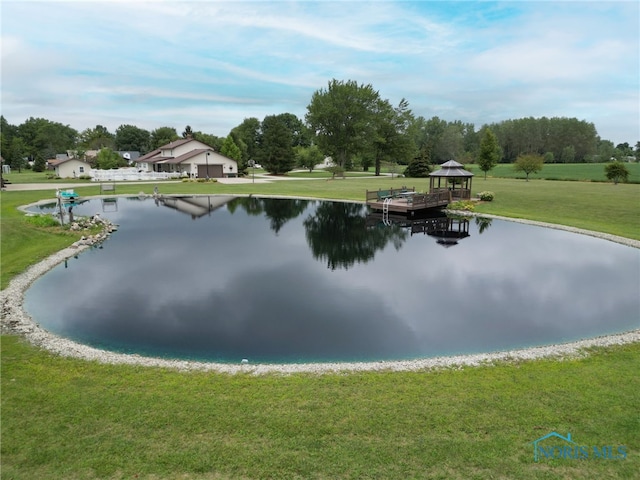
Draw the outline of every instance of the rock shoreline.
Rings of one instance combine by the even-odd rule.
[[[496,362],[523,361],[544,358],[564,358],[585,355],[586,349],[640,342],[640,329],[618,334],[604,336],[567,343],[500,352],[419,359],[414,360],[340,363],[278,364],[252,364],[245,361],[233,364],[164,359],[101,350],[60,337],[47,331],[34,322],[23,308],[24,294],[33,281],[60,263],[105,240],[117,228],[106,220],[100,219],[103,225],[103,233],[77,242],[45,259],[14,278],[6,289],[0,292],[1,325],[3,334],[18,334],[34,345],[61,356],[78,358],[99,363],[136,365],[174,369],[181,371],[210,371],[229,374],[248,373],[257,375],[271,373],[291,374],[296,373],[327,373],[373,371],[413,371],[443,368],[461,368],[467,366],[491,365]],[[486,215],[481,216],[565,230],[576,233],[589,235],[640,249],[640,241],[580,229],[539,222]]]

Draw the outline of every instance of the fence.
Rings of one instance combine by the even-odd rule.
[[[149,172],[139,171],[136,169],[127,169],[99,170],[93,169],[90,174],[93,182],[133,181],[146,181],[165,180],[175,178],[180,178],[186,175],[178,172]]]

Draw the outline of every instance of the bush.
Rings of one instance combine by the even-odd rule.
[[[325,168],[325,170],[332,174],[332,179],[336,177],[337,176],[341,176],[344,178],[345,173],[345,169],[339,166],[332,166]]]
[[[488,191],[483,191],[478,193],[478,198],[482,201],[484,201],[489,202],[493,200],[495,195],[494,192]]]
[[[431,167],[427,159],[418,158],[411,161],[403,173],[405,177],[422,178],[430,177],[428,176],[431,171]]]
[[[473,203],[473,202],[464,200],[466,201],[460,201],[452,202],[452,203],[448,205],[447,209],[451,210],[466,211],[474,211],[475,207]]]
[[[208,182],[212,183],[216,183],[218,181],[214,178],[207,179],[205,178],[198,178],[196,181],[200,183],[204,183],[208,181]]]
[[[80,175],[78,178],[81,180],[90,180],[93,178],[89,175]]]

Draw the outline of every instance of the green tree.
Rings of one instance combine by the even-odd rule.
[[[382,161],[388,161],[394,164],[399,163],[406,165],[415,154],[415,146],[409,132],[414,119],[408,102],[403,98],[395,108],[386,100],[378,99],[374,118],[375,126],[375,131],[371,142],[373,149],[375,161],[375,174],[380,176]]]
[[[608,162],[614,157],[615,153],[615,148],[613,142],[608,140],[604,140],[600,139],[597,146],[596,159],[594,159],[598,162]]]
[[[624,142],[617,145],[616,144],[616,149],[620,151],[623,157],[627,157],[634,156],[633,152],[633,148],[630,146],[628,142]]]
[[[234,141],[233,137],[229,134],[224,141],[220,151],[221,154],[227,157],[235,160],[240,162],[241,156],[241,151]]]
[[[137,151],[143,154],[149,152],[150,132],[132,125],[124,124],[118,127],[115,132],[115,149],[121,151]]]
[[[10,147],[8,150],[8,155],[5,159],[12,168],[17,168],[19,173],[25,166],[25,156],[27,149],[26,145],[24,141],[21,137],[13,137]]]
[[[312,172],[316,165],[322,162],[324,158],[324,156],[316,145],[312,145],[308,147],[299,146],[295,147],[295,153],[296,163],[298,167],[304,168],[309,170],[309,172]]]
[[[431,171],[431,167],[428,155],[425,156],[423,155],[412,160],[404,171],[404,175],[407,177],[422,178],[428,177]]]
[[[37,153],[34,158],[34,162],[33,169],[34,172],[41,172],[45,171],[46,165],[46,161],[44,157],[39,153]]]
[[[438,144],[433,153],[434,157],[443,161],[447,161],[452,159],[459,160],[464,151],[464,140],[462,126],[461,122],[449,122],[445,127],[439,140]]]
[[[311,145],[311,134],[308,129],[304,124],[296,115],[289,113],[284,113],[278,115],[280,121],[285,124],[288,129],[290,130],[292,139],[292,147],[300,146],[307,147]]]
[[[35,162],[42,162],[42,172],[48,158],[54,158],[57,153],[63,153],[74,148],[76,144],[78,133],[75,129],[64,125],[41,118],[35,118],[31,117],[17,128],[16,135],[22,138],[26,146],[26,154]]]
[[[575,150],[574,161],[581,162],[585,161],[596,153],[598,140],[597,132],[593,124],[573,118],[558,117],[550,118],[543,117],[538,119],[530,117],[526,118],[508,120],[495,124],[488,125],[496,135],[503,150],[503,159],[507,162],[513,162],[521,152],[528,152],[542,154],[546,152],[553,152],[555,160],[561,160],[563,148],[571,145]]]
[[[231,132],[237,145],[243,150],[243,162],[247,165],[249,160],[257,161],[260,142],[260,135],[261,123],[256,117],[251,117],[249,118],[245,118],[241,124],[233,128]]]
[[[96,125],[94,129],[88,128],[81,132],[79,136],[79,145],[89,150],[98,150],[104,148],[108,148],[112,149],[115,148],[115,135],[109,132],[107,128],[101,125]]]
[[[170,143],[180,138],[177,133],[175,128],[169,127],[159,127],[151,132],[150,146],[150,150],[154,150],[160,147]]]
[[[360,85],[355,81],[349,80],[345,82],[332,79],[326,88],[315,91],[307,108],[306,121],[310,129],[315,136],[317,143],[321,150],[331,156],[334,162],[339,166],[344,168],[354,155],[364,150],[375,133],[375,124],[374,117],[380,97],[378,92],[370,85]]]
[[[617,161],[613,161],[605,165],[605,172],[607,179],[611,180],[617,185],[620,181],[627,182],[629,175],[629,171],[625,165],[621,162]]]
[[[501,154],[501,150],[496,136],[490,128],[486,128],[483,133],[479,148],[478,157],[476,162],[478,165],[480,170],[484,172],[486,181],[487,172],[491,170],[499,161]]]
[[[283,174],[290,171],[294,166],[295,162],[291,131],[283,120],[276,115],[271,115],[264,118],[261,129],[261,142],[259,154],[259,161],[265,170],[273,174]]]
[[[530,173],[536,173],[542,169],[544,164],[544,159],[541,155],[535,154],[520,154],[514,163],[514,168],[516,172],[523,171],[526,175],[526,181],[528,181]]]
[[[0,151],[4,159],[8,161],[8,156],[6,152],[9,152],[10,146],[12,142],[13,138],[18,137],[18,127],[8,123],[4,116],[0,115]]]
[[[562,149],[561,156],[561,162],[564,163],[574,163],[575,159],[575,149],[572,144]]]
[[[543,158],[544,158],[544,162],[545,164],[549,164],[554,163],[554,157],[555,159],[553,152],[545,152]]]
[[[96,157],[95,164],[96,168],[105,170],[110,169],[126,166],[126,160],[122,158],[119,154],[108,148],[104,148],[99,151]]]

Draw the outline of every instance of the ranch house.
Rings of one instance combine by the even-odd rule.
[[[192,178],[212,178],[233,177],[237,176],[238,170],[237,162],[214,151],[211,147],[200,141],[188,137],[184,139],[174,141],[144,155],[138,158],[135,162],[137,169],[146,172],[162,172],[175,173]]]

